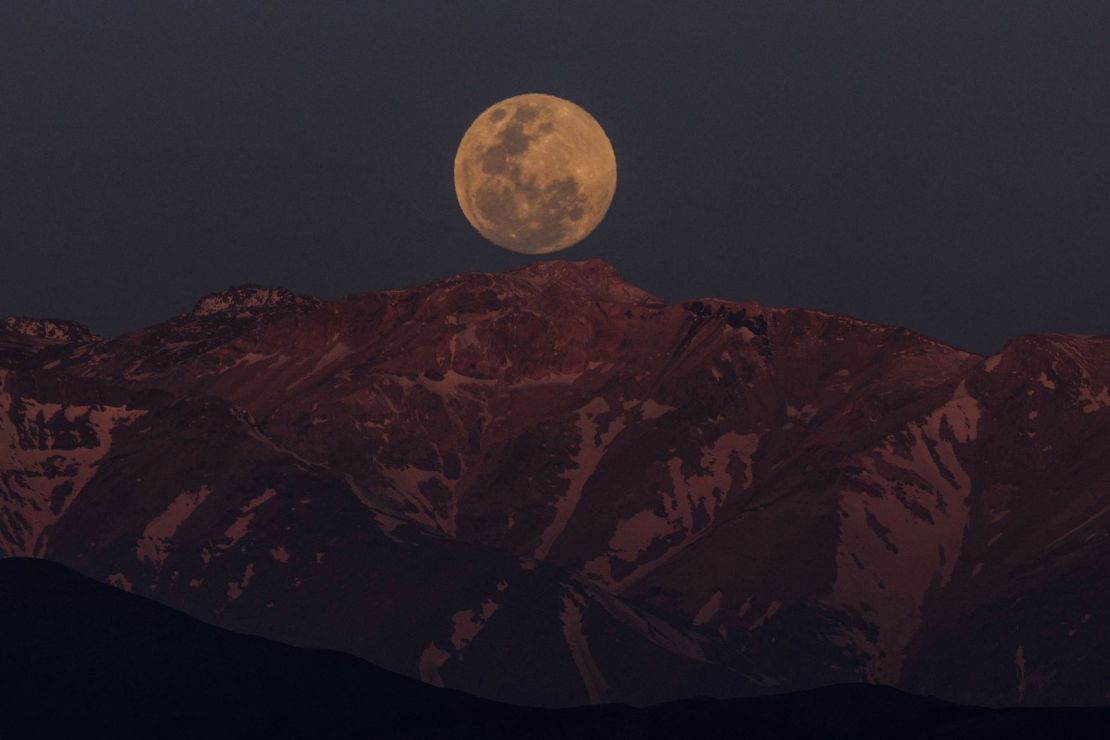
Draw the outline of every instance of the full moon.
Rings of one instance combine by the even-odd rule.
[[[505,99],[482,112],[464,134],[455,158],[454,177],[457,198],[467,220],[486,238],[505,249],[527,254],[543,254],[566,249],[582,240],[595,229],[606,213],[614,195],[616,183],[616,160],[610,141],[599,124],[588,112],[570,101],[543,94],[525,94]]]

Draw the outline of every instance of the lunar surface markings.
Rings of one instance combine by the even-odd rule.
[[[587,112],[570,102],[547,95],[529,94],[504,100],[483,112],[466,132],[455,159],[455,188],[460,205],[469,222],[492,242],[510,250],[531,254],[553,252],[572,246],[594,230],[604,216],[615,192],[616,164],[611,146],[601,127]]]

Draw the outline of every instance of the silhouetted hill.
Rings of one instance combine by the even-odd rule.
[[[72,737],[399,737],[537,737],[853,738],[936,737],[1100,737],[1110,730],[1110,710],[985,710],[914,697],[885,687],[846,685],[781,696],[727,701],[692,700],[641,709],[608,705],[568,709],[533,709],[499,704],[427,685],[377,668],[358,658],[330,651],[300,649],[210,626],[159,604],[88,579],[49,561],[14,558],[0,560],[0,736],[6,739]]]

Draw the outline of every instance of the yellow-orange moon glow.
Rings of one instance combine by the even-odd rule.
[[[485,238],[506,249],[527,254],[540,254],[558,251],[574,245],[591,233],[605,216],[614,195],[616,183],[616,160],[610,141],[599,124],[588,112],[567,100],[543,94],[525,94],[503,100],[484,111],[470,126],[459,145],[454,164],[455,191],[464,216]]]

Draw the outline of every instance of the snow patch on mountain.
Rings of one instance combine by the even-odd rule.
[[[241,597],[246,588],[248,587],[254,575],[255,570],[253,563],[248,563],[245,568],[243,573],[239,580],[227,583],[227,596],[229,600],[236,600]]]
[[[249,352],[236,359],[228,369],[243,367],[247,367],[278,358],[279,354],[275,352],[267,353],[263,353]],[[275,368],[280,366],[281,362],[272,363],[271,367]]]
[[[454,628],[450,641],[456,651],[462,651],[476,637],[498,608],[498,603],[492,600],[487,600],[477,609],[464,610],[454,614],[452,618]]]
[[[418,379],[417,383],[433,392],[442,396],[455,396],[465,388],[472,386],[481,387],[488,387],[496,384],[496,380],[471,377],[449,369],[443,373],[441,378],[436,379],[430,378],[425,374]]]
[[[129,579],[121,572],[117,572],[109,575],[107,578],[108,583],[113,586],[127,592],[132,592],[133,586]]]
[[[704,472],[684,473],[684,460],[676,457],[667,461],[672,490],[658,492],[655,505],[617,522],[606,552],[586,563],[584,571],[607,585],[630,585],[645,572],[680,549],[696,534],[714,521],[718,510],[734,487],[736,467],[740,467],[742,477],[738,484],[739,490],[747,490],[753,483],[752,458],[759,445],[760,434],[730,431],[721,435],[710,445],[703,447],[695,470]],[[634,566],[630,572],[618,578],[613,575],[613,561],[621,561]],[[650,548],[652,558],[643,560]]]
[[[445,649],[438,644],[433,642],[424,649],[418,661],[417,671],[420,679],[426,683],[442,688],[444,687],[444,682],[440,674],[440,670],[452,656],[453,653]]]
[[[598,666],[590,651],[589,644],[582,627],[583,609],[586,604],[581,594],[574,591],[562,596],[562,607],[561,617],[564,637],[578,671],[581,677],[591,704],[605,703],[608,696],[608,684]]]
[[[666,509],[677,517],[686,532],[693,532],[695,528],[694,514],[699,508],[712,520],[733,486],[733,461],[739,461],[742,467],[741,491],[751,487],[753,478],[752,457],[759,445],[760,435],[755,433],[742,434],[736,431],[729,431],[717,438],[714,443],[703,448],[699,462],[699,468],[708,472],[686,476],[683,472],[683,461],[679,458],[673,458],[667,462],[672,484],[672,494],[667,503]]]
[[[216,546],[220,550],[227,550],[233,547],[248,533],[250,523],[255,516],[256,509],[277,495],[277,491],[269,487],[258,496],[250,500],[247,504],[240,508],[240,516],[224,531],[224,541]]]
[[[334,368],[356,351],[342,342],[336,342],[318,358],[312,368],[289,384],[285,390],[290,391],[314,379],[318,379],[328,371]]]
[[[145,412],[122,406],[45,403],[14,395],[11,389],[11,373],[0,368],[0,450],[4,451],[3,475],[0,479],[0,554],[30,556],[38,554],[44,546],[44,530],[56,521],[80,494],[96,473],[97,465],[111,447],[113,430],[135,420]]]
[[[8,316],[0,324],[0,328],[9,332],[29,337],[57,342],[75,342],[92,340],[98,338],[85,326],[75,321],[52,319],[42,319],[23,316]]]
[[[979,422],[983,414],[977,400],[970,395],[965,381],[961,381],[949,402],[927,418],[926,430],[936,439],[944,435],[941,429],[942,423],[948,427],[958,442],[967,443],[977,438]],[[946,450],[951,451],[951,445]]]
[[[164,512],[150,521],[144,530],[142,538],[136,543],[136,556],[139,562],[150,562],[159,567],[163,564],[168,553],[171,540],[176,531],[203,502],[211,494],[208,486],[202,486],[196,491],[184,491],[172,501]]]
[[[499,608],[499,603],[492,597],[482,602],[477,608],[464,609],[452,614],[452,631],[447,641],[436,641],[429,644],[420,655],[417,668],[418,673],[423,681],[441,687],[445,684],[439,671],[452,657],[460,657],[467,647],[481,632]],[[508,588],[508,583],[500,582],[497,587],[497,593],[504,593]]]
[[[523,377],[518,381],[507,386],[508,389],[515,390],[535,388],[546,386],[561,385],[571,385],[581,378],[583,374],[582,372],[547,372],[533,377]]]
[[[676,407],[658,403],[652,399],[647,399],[640,405],[641,419],[646,421],[658,418],[677,409]]]
[[[718,589],[710,598],[699,610],[695,615],[693,619],[693,624],[698,626],[710,623],[720,610],[723,593]]]
[[[387,494],[403,507],[410,519],[453,535],[455,527],[452,517],[452,502],[449,497],[453,495],[455,481],[450,480],[441,472],[409,466],[401,468],[381,468],[381,473],[393,483]]]
[[[867,656],[867,679],[874,682],[895,683],[899,678],[906,649],[921,622],[926,594],[949,581],[961,550],[969,513],[970,476],[961,463],[955,446],[972,442],[977,436],[981,410],[962,382],[950,400],[937,410],[887,438],[883,446],[855,460],[839,491],[840,543],[837,553],[837,576],[828,603],[867,620],[875,629],[845,628],[845,641]]]
[[[553,519],[541,534],[541,541],[534,554],[535,559],[545,559],[556,539],[561,535],[580,501],[584,487],[593,474],[609,446],[626,425],[623,416],[610,420],[604,431],[600,430],[595,418],[610,411],[609,403],[603,397],[596,397],[577,410],[577,429],[579,433],[578,453],[572,458],[573,467],[562,475],[567,481],[566,491],[556,501]]]
[[[668,621],[646,611],[635,609],[625,600],[605,590],[583,586],[583,596],[587,595],[616,619],[631,628],[637,633],[654,644],[676,655],[698,661],[706,661],[706,656],[697,634],[684,631]]]
[[[757,630],[765,623],[776,615],[783,606],[783,602],[778,599],[773,599],[768,605],[764,612],[748,627],[749,632]]]
[[[620,521],[608,545],[610,555],[626,562],[635,562],[639,556],[652,542],[670,535],[675,531],[675,526],[668,517],[653,510],[644,510],[634,514],[631,518]]]
[[[1078,396],[1077,401],[1082,404],[1081,409],[1084,414],[1091,414],[1106,408],[1110,408],[1110,387],[1105,387],[1095,396],[1089,386],[1084,385],[1080,390]]]
[[[220,316],[239,318],[250,316],[262,310],[291,307],[311,308],[321,303],[316,299],[301,296],[281,288],[267,288],[255,285],[243,285],[221,292],[208,295],[198,301],[192,311],[192,315],[201,317]]]

